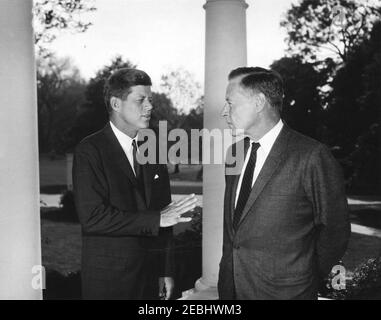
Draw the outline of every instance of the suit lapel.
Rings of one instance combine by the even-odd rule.
[[[147,208],[149,207],[150,203],[151,196],[152,178],[152,172],[151,165],[149,163],[142,165],[142,167],[143,174],[145,193],[145,197]]]
[[[274,143],[274,144],[257,178],[252,189],[247,202],[243,211],[239,224],[241,224],[249,212],[250,208],[252,207],[266,185],[267,184],[278,167],[283,160],[286,153],[288,140],[289,136],[289,130],[285,123],[282,129]]]
[[[122,148],[113,132],[109,122],[104,129],[104,132],[107,139],[106,148],[107,146],[107,154],[110,160],[121,169],[135,187],[138,185],[137,180],[129,162]]]

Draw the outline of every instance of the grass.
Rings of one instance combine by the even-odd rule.
[[[40,185],[42,186],[57,185],[66,186],[67,182],[66,159],[64,156],[51,160],[48,155],[40,155],[39,159],[40,177]]]
[[[80,269],[81,249],[81,228],[79,224],[63,222],[57,222],[41,219],[42,247],[42,262],[45,268],[57,271],[64,275],[81,270]]]
[[[66,156],[60,156],[53,159],[50,158],[49,155],[43,154],[39,156],[40,182],[41,186],[66,186],[67,182],[67,171]],[[203,165],[180,165],[180,173],[174,173],[174,165],[168,163],[168,170],[170,175],[170,179],[172,180],[193,181],[197,181],[197,175],[202,166]]]
[[[42,255],[43,265],[49,269],[54,269],[65,275],[80,270],[81,242],[81,232],[79,224],[63,222],[50,221],[46,219],[41,219],[42,237]],[[347,251],[343,258],[344,264],[349,271],[353,271],[360,263],[365,261],[370,258],[375,257],[381,253],[381,239],[374,237],[352,233]]]

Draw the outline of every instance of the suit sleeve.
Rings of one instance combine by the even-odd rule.
[[[317,244],[316,248],[318,261],[319,273],[321,277],[327,276],[330,272],[333,266],[336,265],[343,256],[346,250],[350,234],[350,226],[348,214],[348,208],[343,178],[341,169],[329,150],[324,145],[320,145],[311,153],[307,166],[307,170],[305,180],[305,185],[308,196],[313,206],[314,218],[314,223],[317,229]]]
[[[175,268],[174,250],[173,233],[173,227],[166,228],[160,228],[159,232],[158,243],[160,252],[159,257],[159,277],[170,277],[174,276]],[[165,190],[168,190],[168,194],[162,196],[168,196],[168,201],[167,199],[168,205],[171,201],[170,183],[167,166],[163,165],[161,168],[162,176],[165,181],[166,185]]]
[[[88,147],[84,150],[77,150],[74,155],[73,166],[73,184],[75,203],[81,225],[84,233],[94,235],[117,236],[157,236],[159,232],[160,218],[159,212],[155,211],[143,211],[135,212],[122,210],[114,206],[109,203],[107,185],[96,151]]]

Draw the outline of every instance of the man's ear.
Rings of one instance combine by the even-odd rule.
[[[119,111],[121,102],[119,98],[112,96],[110,99],[110,104],[111,108],[115,111]]]
[[[265,95],[261,92],[256,95],[255,96],[256,101],[255,102],[257,110],[257,112],[261,112],[264,108],[266,104],[266,100],[267,102]]]

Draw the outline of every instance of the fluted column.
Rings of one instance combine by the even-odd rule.
[[[227,82],[227,77],[230,71],[236,67],[245,66],[247,62],[246,25],[246,10],[248,6],[244,0],[208,0],[204,6],[206,14],[205,55],[205,94],[204,127],[209,130],[227,128],[221,116],[221,111],[225,101],[225,93]],[[207,291],[209,293],[203,297],[210,299],[217,298],[217,292],[216,288],[218,277],[218,267],[222,252],[223,212],[223,201],[225,181],[224,176],[224,168],[222,164],[205,164],[203,174],[203,255],[202,278],[197,281],[195,286],[196,292]],[[196,298],[204,298],[199,294]]]
[[[36,80],[32,23],[32,0],[0,0],[0,104],[1,108],[0,117],[0,299],[41,299],[43,293],[38,287],[38,272],[41,259],[40,239],[38,153],[37,124]]]

